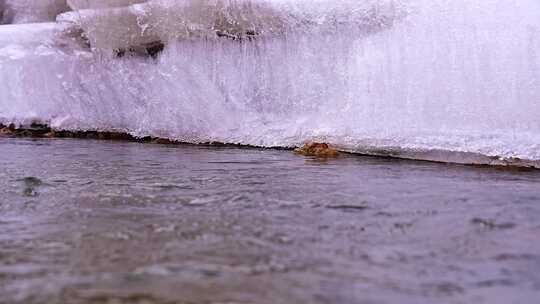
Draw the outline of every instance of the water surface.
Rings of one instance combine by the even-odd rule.
[[[540,297],[540,172],[532,170],[511,170],[488,167],[475,167],[347,155],[335,160],[323,161],[297,156],[288,151],[181,145],[175,146],[102,141],[1,139],[0,147],[0,303],[437,303],[535,303]]]

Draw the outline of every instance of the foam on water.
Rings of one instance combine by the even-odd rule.
[[[294,146],[309,140],[324,140],[348,151],[457,162],[500,163],[504,159],[520,158],[538,166],[540,159],[540,19],[540,3],[534,0],[512,1],[501,0],[473,1],[418,0],[386,2],[406,13],[387,26],[375,27],[368,20],[381,20],[377,9],[354,9],[351,1],[278,1],[266,2],[277,13],[291,12],[306,19],[305,28],[287,23],[284,32],[247,41],[237,41],[223,38],[173,39],[158,60],[135,57],[111,58],[100,53],[74,49],[57,38],[62,27],[43,23],[39,43],[24,43],[7,37],[15,28],[0,28],[0,89],[0,122],[22,123],[38,119],[60,129],[89,130],[121,130],[140,136],[151,135],[198,143],[214,141],[262,146]]]

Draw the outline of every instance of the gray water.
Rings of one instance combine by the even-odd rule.
[[[537,303],[540,298],[540,171],[465,166],[346,155],[334,160],[324,161],[296,156],[289,151],[181,145],[162,145],[100,141],[0,139],[0,303],[385,303]]]

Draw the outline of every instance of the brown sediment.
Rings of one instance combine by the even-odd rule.
[[[192,143],[180,141],[172,139],[152,136],[138,137],[132,135],[126,132],[104,131],[89,130],[83,131],[59,130],[52,129],[52,128],[45,124],[37,123],[32,123],[31,125],[21,126],[17,126],[13,124],[8,125],[0,124],[0,138],[40,138],[44,139],[49,138],[64,138],[87,139],[125,141],[144,143],[151,143],[165,145],[192,144]],[[219,142],[205,142],[199,144],[204,145],[223,147],[231,147],[258,148],[256,147],[239,144],[231,144]],[[273,149],[285,149],[287,148],[273,147]]]
[[[323,158],[333,158],[339,156],[339,152],[328,145],[328,144],[324,143],[310,142],[301,147],[294,150],[294,153],[297,154],[307,156],[311,156]]]
[[[47,137],[52,130],[47,126],[42,124],[34,123],[29,126],[23,128],[19,128],[12,124],[8,125],[4,125],[0,124],[0,137]]]
[[[152,143],[161,144],[178,144],[179,142],[170,139],[164,138],[153,138],[152,141]]]
[[[34,123],[30,125],[18,127],[12,124],[7,126],[7,125],[0,124],[0,137],[15,138],[21,137],[38,138],[68,138],[91,139],[118,140],[145,142],[149,142],[153,140],[153,138],[149,137],[138,138],[124,132],[98,131],[79,131],[55,130],[44,124]]]
[[[68,138],[125,141],[144,143],[150,143],[166,145],[192,144],[220,147],[251,149],[259,149],[292,150],[292,148],[280,146],[264,147],[259,147],[251,145],[219,142],[205,142],[195,143],[153,136],[137,137],[126,132],[106,131],[98,131],[94,130],[82,131],[56,130],[45,124],[39,123],[33,123],[29,125],[17,126],[13,124],[7,125],[0,123],[0,138]],[[540,163],[537,161],[530,161],[517,158],[505,159],[480,155],[473,153],[467,153],[457,152],[464,155],[475,156],[476,161],[466,162],[462,162],[454,160],[442,160],[436,157],[431,157],[425,154],[415,157],[395,151],[376,150],[362,151],[339,151],[325,143],[314,142],[310,142],[301,147],[294,149],[294,154],[312,157],[321,160],[338,157],[342,154],[352,154],[360,156],[377,157],[406,160],[465,165],[474,167],[518,171],[535,171],[540,169]],[[438,154],[447,152],[440,150]]]
[[[14,135],[15,128],[13,125],[9,126],[1,125],[0,123],[0,137],[9,137]]]

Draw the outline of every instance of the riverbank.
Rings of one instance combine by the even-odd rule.
[[[411,150],[394,148],[383,149],[369,146],[364,148],[359,148],[355,150],[347,149],[338,149],[341,153],[345,153],[362,156],[372,156],[385,158],[402,159],[440,163],[446,163],[461,164],[475,166],[487,166],[511,169],[531,169],[533,170],[540,169],[540,162],[533,160],[525,160],[517,158],[508,158],[493,156],[488,156],[477,153],[471,153],[455,151],[450,151],[433,149],[429,150]],[[185,142],[172,139],[149,136],[138,137],[126,132],[102,131],[85,131],[55,130],[44,124],[35,123],[25,126],[6,125],[0,124],[0,138],[65,138],[86,139],[109,140],[174,145],[194,145],[192,142]],[[292,151],[300,146],[277,146],[263,147],[251,145],[217,142],[202,142],[195,145],[234,147],[282,150]]]

